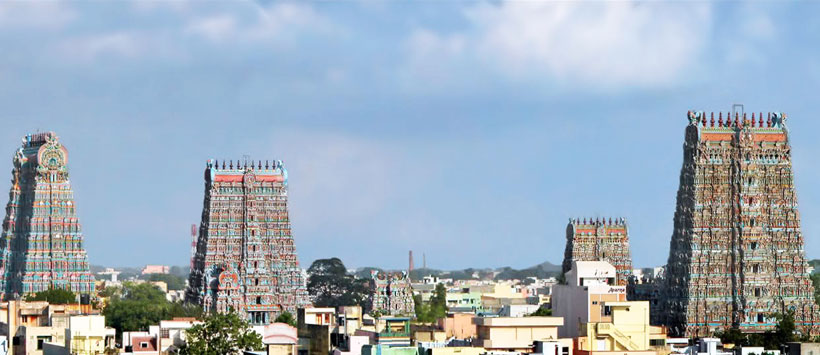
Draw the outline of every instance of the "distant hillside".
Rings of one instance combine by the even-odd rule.
[[[813,274],[820,273],[820,259],[813,259],[808,262],[814,269],[813,272]]]
[[[516,269],[509,267],[503,267],[494,269],[490,268],[476,269],[478,268],[470,268],[459,270],[443,270],[427,268],[414,269],[410,274],[411,280],[419,280],[426,276],[430,275],[457,280],[468,280],[472,279],[483,280],[499,280],[522,279],[529,277],[547,278],[552,277],[556,277],[560,274],[561,266],[546,261],[528,268],[520,269]],[[370,270],[382,270],[382,269],[370,267],[358,268],[355,274],[357,277],[364,278],[370,277]]]

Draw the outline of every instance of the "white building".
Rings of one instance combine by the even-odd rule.
[[[626,286],[616,286],[616,270],[614,266],[604,261],[574,261],[571,270],[565,274],[567,285],[557,285],[553,286],[552,303],[553,316],[564,317],[564,324],[558,330],[558,336],[562,338],[573,338],[583,335],[579,333],[580,324],[601,322],[604,312],[603,306],[604,302],[619,302],[626,301]]]

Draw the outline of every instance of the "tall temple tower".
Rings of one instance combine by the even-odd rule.
[[[309,303],[304,277],[298,263],[292,236],[287,204],[287,172],[281,161],[267,162],[231,162],[227,164],[209,160],[205,172],[205,196],[199,235],[186,297],[190,301],[200,303],[206,311],[226,312],[232,309],[247,318],[253,325],[271,324],[279,314],[285,311],[295,315],[298,307],[302,307]]]
[[[4,299],[16,299],[24,295],[54,288],[68,289],[76,293],[94,293],[94,278],[90,272],[87,255],[83,245],[83,236],[76,212],[76,207],[67,169],[68,152],[53,132],[26,135],[22,141],[22,147],[14,154],[11,187],[3,227],[3,234],[0,240],[0,287]]]
[[[624,218],[609,218],[579,219],[570,219],[566,230],[567,236],[567,241],[564,259],[562,265],[562,273],[568,272],[571,268],[573,261],[606,261],[615,266],[617,274],[617,285],[626,286],[632,271],[632,262],[630,252],[627,223]]]
[[[675,335],[706,336],[719,329],[736,327],[745,332],[761,332],[775,328],[777,321],[771,316],[775,313],[793,312],[797,328],[813,335],[818,335],[820,319],[805,254],[791,161],[791,150],[785,114],[751,115],[727,114],[726,121],[719,112],[716,124],[714,113],[689,112],[688,116],[674,225],[666,274],[666,323]]]

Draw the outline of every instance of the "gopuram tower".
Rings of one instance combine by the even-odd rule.
[[[305,280],[298,262],[292,236],[287,204],[287,172],[281,161],[265,162],[220,162],[208,160],[205,171],[205,196],[201,222],[186,299],[201,305],[206,312],[221,312],[236,311],[254,325],[271,324],[279,314],[285,311],[295,315],[298,308],[308,304]]]
[[[624,218],[607,219],[603,218],[595,218],[584,219],[576,218],[569,221],[566,231],[567,239],[565,254],[562,265],[562,273],[570,271],[573,261],[607,261],[616,268],[617,277],[616,284],[623,286],[627,285],[632,271],[632,262],[630,252],[627,223]]]
[[[54,288],[68,289],[76,293],[93,293],[95,287],[86,252],[83,246],[83,236],[76,212],[76,207],[67,169],[68,152],[53,132],[26,135],[22,141],[22,147],[14,154],[10,194],[3,226],[3,234],[0,240],[0,287],[4,299],[17,299],[24,295]]]
[[[777,321],[772,315],[793,312],[797,328],[811,335],[820,334],[820,319],[805,254],[791,161],[791,151],[785,113],[751,114],[751,119],[745,114],[708,114],[701,112],[689,112],[683,152],[683,160],[667,268],[664,313],[671,332],[676,335],[695,336],[708,336],[719,330],[735,327],[744,332],[761,332],[775,328]]]

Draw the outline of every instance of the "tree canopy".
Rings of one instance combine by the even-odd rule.
[[[548,308],[541,306],[543,307],[539,307],[536,311],[529,315],[530,316],[552,316],[552,309]]]
[[[39,292],[28,296],[24,299],[27,301],[46,301],[50,304],[71,304],[77,302],[76,295],[72,291],[65,289],[57,288],[54,288]]]
[[[275,319],[275,322],[280,323],[285,323],[295,327],[297,326],[297,322],[296,320],[291,313],[290,313],[286,311],[282,313]]]
[[[108,303],[103,310],[107,325],[116,329],[118,334],[127,331],[147,330],[150,325],[155,325],[161,320],[171,319],[175,317],[200,317],[201,309],[195,305],[168,302],[162,291],[154,285],[147,283],[136,284],[132,283],[125,283],[119,292],[112,292]]]
[[[186,344],[178,350],[181,355],[210,355],[239,354],[245,350],[263,350],[262,336],[252,330],[248,322],[242,319],[235,313],[214,313],[205,317],[202,324],[195,325],[186,331]]]
[[[314,261],[308,270],[309,278],[307,288],[310,295],[314,297],[314,304],[319,307],[332,307],[358,305],[366,308],[370,293],[367,280],[358,279],[348,272],[341,260],[337,258],[332,258],[328,259],[321,259]]]
[[[168,290],[181,290],[185,288],[185,279],[180,276],[172,274],[150,274],[145,276],[145,280],[154,282],[158,281],[165,282],[167,286]]]
[[[433,294],[428,302],[423,302],[420,295],[414,295],[413,299],[415,304],[416,319],[420,322],[425,323],[434,323],[437,319],[445,317],[447,313],[446,296],[446,288],[444,284],[438,283],[435,288]]]
[[[778,321],[775,329],[762,333],[746,334],[736,328],[730,328],[723,331],[716,332],[715,336],[721,339],[722,342],[734,344],[738,346],[761,346],[767,349],[777,349],[788,342],[809,340],[809,336],[805,334],[801,335],[797,332],[793,312],[779,313],[773,315]]]

